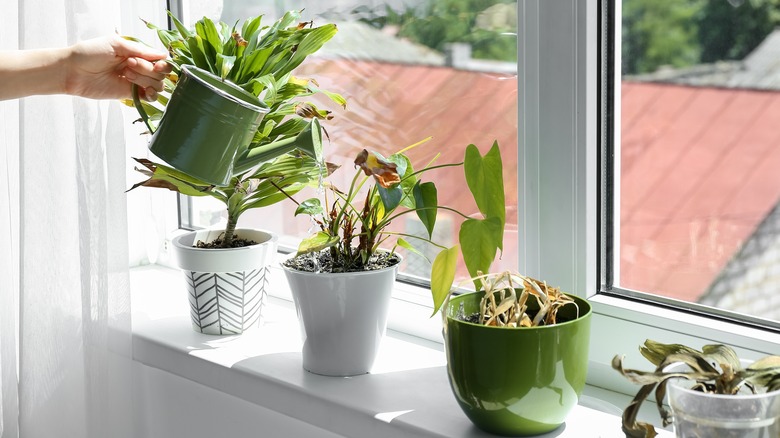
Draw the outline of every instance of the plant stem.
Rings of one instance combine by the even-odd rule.
[[[229,213],[227,225],[224,233],[223,240],[221,247],[224,248],[230,248],[233,242],[234,234],[237,223],[237,218],[233,215]]]
[[[462,213],[452,208],[444,206],[433,206],[429,207],[425,207],[417,208],[413,210],[406,210],[401,212],[397,214],[386,218],[382,220],[382,224],[379,225],[383,228],[385,223],[389,223],[391,222],[400,216],[410,213],[423,210],[438,209],[446,210],[451,211],[459,215],[465,219],[470,219],[470,217],[465,215]]]

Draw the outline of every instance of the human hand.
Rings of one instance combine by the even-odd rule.
[[[171,66],[164,61],[168,54],[162,50],[152,48],[114,35],[83,41],[71,46],[65,65],[65,93],[85,97],[99,99],[131,98],[131,83],[139,85],[139,95],[143,100],[154,101],[157,97],[157,93],[163,90],[163,80],[167,74],[171,72]]]

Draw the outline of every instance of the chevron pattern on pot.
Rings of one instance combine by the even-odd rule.
[[[268,267],[254,270],[224,273],[208,273],[189,271],[185,272],[192,323],[195,330],[205,334],[226,335],[239,334],[257,324],[261,316],[266,294]]]

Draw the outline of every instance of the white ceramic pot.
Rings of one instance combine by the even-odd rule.
[[[176,263],[184,272],[188,293],[193,329],[198,332],[216,335],[226,335],[239,334],[248,329],[259,325],[266,294],[267,271],[276,254],[278,236],[264,231],[251,229],[237,229],[235,233],[238,237],[257,241],[257,245],[238,248],[214,249],[204,249],[192,247],[197,241],[209,242],[221,234],[224,230],[199,230],[184,234],[173,239],[173,252]]]
[[[315,273],[298,271],[283,266],[294,300],[303,342],[302,356],[304,369],[313,373],[330,376],[350,376],[368,373],[373,365],[385,332],[390,300],[398,265],[375,271],[344,273]]]

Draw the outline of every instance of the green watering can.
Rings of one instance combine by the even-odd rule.
[[[185,65],[156,131],[149,122],[149,117],[139,100],[137,86],[133,85],[133,98],[137,110],[153,135],[149,144],[150,151],[174,168],[208,183],[221,187],[229,184],[231,177],[245,172],[262,163],[293,150],[298,149],[321,162],[321,130],[318,120],[314,119],[297,137],[281,140],[260,146],[250,147],[254,136],[264,116],[270,111],[260,99],[232,83],[197,67]]]

